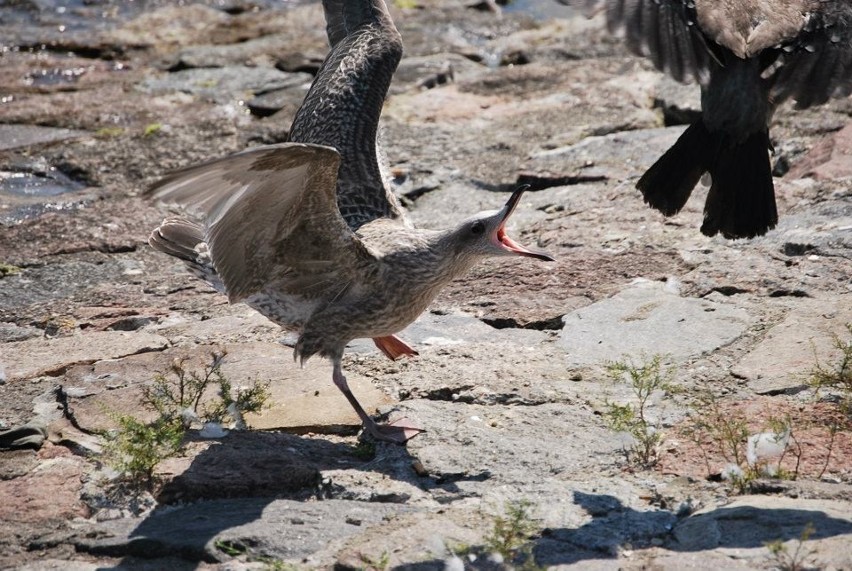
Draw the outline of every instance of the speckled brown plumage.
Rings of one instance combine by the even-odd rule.
[[[367,430],[377,438],[402,443],[421,430],[406,421],[380,426],[367,415],[348,387],[340,365],[344,349],[351,339],[369,337],[390,358],[417,353],[394,335],[415,320],[445,285],[485,256],[521,255],[550,261],[548,255],[521,247],[506,236],[504,226],[524,191],[516,190],[502,210],[480,213],[443,232],[411,228],[381,175],[376,154],[376,131],[383,100],[401,54],[401,41],[382,1],[324,1],[331,50],[294,120],[290,142],[251,149],[171,174],[152,187],[149,195],[158,200],[181,204],[204,220],[200,223],[169,217],[153,232],[149,242],[154,248],[185,261],[190,270],[236,302],[245,302],[282,327],[299,333],[294,356],[303,361],[316,354],[329,358],[334,366],[333,380],[355,409]]]
[[[404,220],[400,204],[384,182],[377,158],[377,131],[382,105],[403,50],[401,37],[394,25],[383,2],[372,2],[336,0],[323,2],[328,35],[332,50],[322,65],[313,84],[292,123],[289,137],[290,141],[328,146],[337,149],[341,156],[337,187],[338,207],[347,224],[354,230],[373,219],[382,217]]]

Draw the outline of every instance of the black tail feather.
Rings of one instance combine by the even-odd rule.
[[[776,226],[778,218],[768,150],[770,146],[768,131],[754,133],[741,144],[723,144],[710,169],[712,184],[705,203],[704,221],[700,231],[710,237],[720,232],[725,238],[749,238],[764,234]]]
[[[688,127],[671,148],[653,165],[646,172],[640,179],[636,186],[642,193],[646,203],[668,216],[674,215],[682,209],[696,184],[709,168],[718,147],[718,138],[711,134],[700,120]]]

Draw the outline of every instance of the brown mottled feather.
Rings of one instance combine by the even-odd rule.
[[[208,246],[213,263],[226,288],[231,302],[238,301],[258,292],[267,284],[280,279],[288,293],[317,296],[341,283],[349,281],[356,265],[369,260],[369,255],[343,220],[336,206],[335,187],[339,157],[336,151],[327,147],[294,143],[285,143],[252,149],[225,158],[181,170],[163,179],[149,191],[152,198],[181,205],[206,219],[204,239]]]

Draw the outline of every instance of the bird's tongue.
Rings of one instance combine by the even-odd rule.
[[[517,243],[509,237],[505,231],[504,225],[502,223],[497,232],[497,241],[507,250],[513,252],[519,255],[531,257],[546,261],[556,261],[552,257],[544,252],[527,248]]]
[[[515,190],[501,211],[502,215],[502,220],[493,239],[506,250],[519,255],[531,257],[546,261],[556,261],[550,255],[544,252],[527,248],[517,243],[508,236],[505,230],[505,224],[517,206],[522,195],[529,186],[527,185],[522,185]]]

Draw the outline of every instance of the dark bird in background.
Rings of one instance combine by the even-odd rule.
[[[776,106],[790,97],[800,109],[824,103],[831,97],[844,97],[852,93],[852,0],[559,0],[563,3],[605,10],[608,27],[614,33],[623,28],[627,46],[633,53],[650,58],[656,67],[679,81],[697,80],[701,87],[702,118],[689,126],[673,146],[637,182],[646,203],[669,216],[681,211],[698,180],[709,171],[712,181],[705,205],[702,233],[709,236],[720,233],[727,238],[745,238],[764,234],[778,223],[769,153],[771,146],[768,128]]]
[[[445,231],[417,230],[407,223],[396,198],[384,183],[377,159],[377,128],[383,101],[402,53],[402,41],[382,0],[323,0],[331,49],[293,122],[288,143],[255,148],[168,175],[149,190],[151,198],[183,205],[203,218],[200,224],[181,218],[168,218],[153,232],[148,242],[156,249],[183,260],[191,271],[235,302],[243,301],[282,327],[300,334],[293,355],[302,362],[317,353],[333,362],[333,380],[358,414],[366,430],[378,439],[401,443],[423,430],[404,419],[388,425],[379,425],[367,414],[349,388],[340,364],[345,348],[355,338],[372,338],[379,349],[391,359],[417,353],[394,334],[411,324],[446,285],[485,257],[517,255],[552,261],[549,255],[520,246],[506,235],[505,225],[524,192],[516,189],[502,210],[480,213]]]

